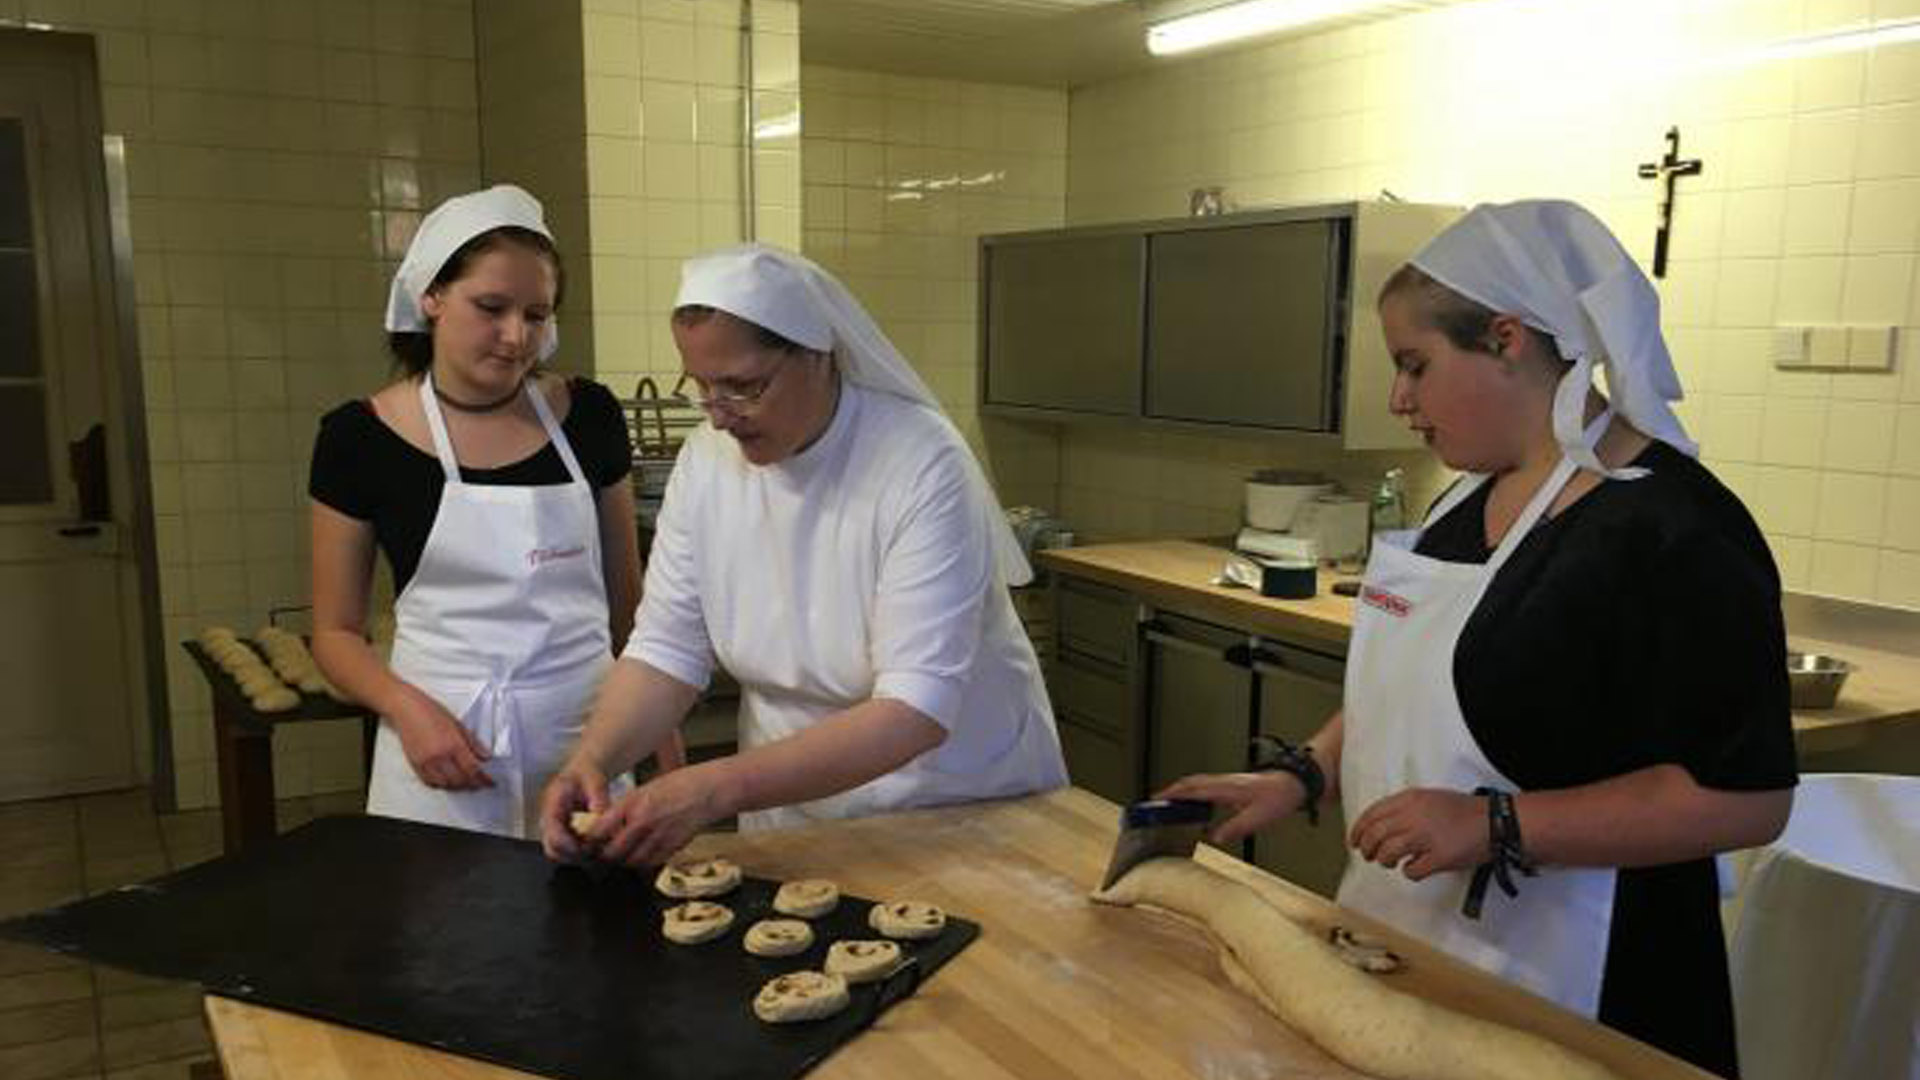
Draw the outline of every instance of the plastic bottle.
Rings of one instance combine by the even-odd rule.
[[[1376,533],[1406,528],[1407,513],[1403,484],[1404,470],[1398,467],[1387,469],[1370,502],[1370,516],[1371,530]]]

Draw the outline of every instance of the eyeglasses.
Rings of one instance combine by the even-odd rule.
[[[743,384],[739,388],[707,393],[701,381],[690,376],[684,378],[698,389],[693,393],[681,393],[677,396],[708,413],[723,412],[733,415],[746,415],[754,412],[777,378],[786,360],[792,353],[779,353],[772,369],[759,379]]]

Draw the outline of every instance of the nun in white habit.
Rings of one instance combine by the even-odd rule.
[[[919,378],[839,281],[802,256],[752,243],[700,256],[685,264],[671,330],[709,421],[687,438],[667,487],[632,638],[601,693],[578,751],[545,792],[542,835],[551,857],[572,860],[587,853],[634,864],[663,861],[709,823],[737,814],[744,829],[1045,791],[1067,780],[1036,656],[1013,612],[1006,586],[1031,577],[972,452]],[[742,687],[737,754],[670,772],[610,804],[605,786],[671,735],[719,663]],[[569,828],[571,813],[604,811],[584,837]]]
[[[1705,468],[1670,405],[1682,392],[1659,328],[1657,293],[1600,220],[1568,201],[1534,201],[1476,207],[1388,280],[1378,306],[1396,373],[1390,403],[1447,466],[1468,474],[1437,502],[1420,529],[1378,535],[1355,610],[1343,707],[1306,745],[1275,756],[1275,771],[1183,779],[1166,794],[1207,799],[1234,812],[1217,837],[1228,843],[1319,800],[1344,812],[1350,856],[1338,899],[1493,973],[1725,1076],[1737,1072],[1714,855],[1767,842],[1784,826],[1795,780],[1777,574],[1765,541],[1742,504]],[[1610,401],[1592,385],[1595,368],[1605,370]]]

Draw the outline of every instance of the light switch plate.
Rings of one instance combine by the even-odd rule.
[[[1771,360],[1776,368],[1803,368],[1807,366],[1809,330],[1806,326],[1776,326],[1773,331]]]
[[[1893,364],[1895,329],[1890,326],[1856,326],[1848,328],[1848,369],[1856,371],[1891,371]]]
[[[1813,326],[1810,331],[1809,365],[1816,368],[1829,369],[1847,368],[1848,364],[1849,332],[1845,326]]]

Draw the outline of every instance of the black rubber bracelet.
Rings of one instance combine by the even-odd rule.
[[[1254,771],[1276,771],[1288,773],[1300,781],[1306,791],[1306,799],[1302,807],[1310,825],[1318,826],[1319,820],[1318,806],[1326,791],[1326,777],[1309,746],[1290,744],[1276,737],[1261,735],[1252,740],[1250,751],[1251,764]]]
[[[1461,911],[1469,919],[1479,919],[1489,882],[1496,883],[1509,898],[1517,897],[1518,889],[1511,874],[1516,870],[1523,876],[1536,876],[1536,868],[1524,851],[1512,793],[1484,786],[1475,789],[1474,794],[1487,799],[1490,859],[1475,869]]]

